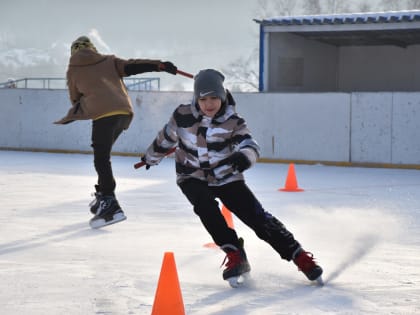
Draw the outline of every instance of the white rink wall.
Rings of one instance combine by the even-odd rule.
[[[420,92],[390,92],[364,93],[233,93],[239,113],[246,119],[254,136],[261,146],[261,158],[284,161],[299,161],[335,163],[366,163],[416,166],[420,166]],[[53,122],[65,115],[70,105],[66,90],[20,89],[0,89],[1,122],[0,127],[0,149],[60,151],[91,151],[90,145],[91,121],[79,121],[66,125],[54,125]],[[115,152],[130,154],[143,154],[158,131],[166,122],[177,105],[190,101],[192,92],[155,92],[130,92],[135,112],[135,116],[131,128],[121,136],[114,148]]]

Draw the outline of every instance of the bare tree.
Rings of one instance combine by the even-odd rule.
[[[322,12],[326,12],[331,13],[335,13],[337,12],[336,3],[338,1],[334,0],[328,0],[326,1],[325,2],[325,11]]]
[[[420,0],[408,0],[407,7],[407,9],[418,9],[416,10],[420,9]]]
[[[281,0],[277,1],[269,0],[258,0],[258,4],[257,15],[258,18],[263,18],[277,16],[289,16],[294,14],[295,9],[297,0]]]
[[[249,57],[242,57],[235,60],[222,70],[226,75],[226,85],[233,91],[258,91],[258,80],[259,76],[258,72],[259,52],[258,48],[255,48]],[[258,19],[263,19],[268,17],[283,16],[290,16],[294,14],[297,7],[297,0],[258,0],[256,15]],[[314,2],[318,2],[318,0],[314,0]]]
[[[348,1],[338,0],[328,0],[322,3],[324,3],[324,4],[322,12],[325,13],[347,13],[352,11],[350,8]]]
[[[230,63],[226,68],[222,69],[223,72],[226,76],[226,86],[232,91],[258,91],[258,50],[256,47],[248,58],[244,58],[242,57]]]
[[[312,15],[316,14],[320,14],[322,10],[321,9],[320,1],[318,0],[308,0],[304,2],[303,8],[305,12],[305,14],[310,14]]]
[[[381,0],[379,5],[382,11],[394,11],[401,10],[403,6],[403,3],[399,0]]]
[[[356,8],[358,12],[371,12],[373,11],[372,7],[370,3],[363,2],[359,4],[358,4],[357,8]]]

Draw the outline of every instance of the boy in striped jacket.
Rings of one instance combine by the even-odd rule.
[[[228,226],[219,208],[216,197],[233,213],[256,233],[259,238],[267,242],[285,260],[294,262],[309,280],[321,280],[322,268],[314,262],[312,254],[303,250],[300,244],[279,220],[264,209],[245,182],[243,172],[255,164],[259,155],[259,146],[252,136],[244,119],[236,112],[234,99],[229,91],[223,87],[224,77],[218,70],[206,69],[200,71],[194,78],[194,94],[191,104],[181,105],[176,108],[166,125],[159,132],[142,159],[146,164],[146,169],[158,164],[171,149],[175,148],[177,183],[181,190],[192,205],[194,211],[214,241],[226,254],[226,267],[223,272],[223,279],[228,281],[234,287],[238,286],[241,276],[249,273],[250,268],[244,248],[242,239],[238,237],[235,230]]]

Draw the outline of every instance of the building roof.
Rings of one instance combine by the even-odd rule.
[[[372,45],[394,45],[402,47],[406,47],[410,45],[420,44],[420,10],[413,10],[409,11],[400,11],[369,13],[337,14],[321,15],[283,16],[268,18],[261,20],[253,20],[263,27],[265,32],[288,32],[303,36],[308,39],[320,41],[329,44],[337,46]]]

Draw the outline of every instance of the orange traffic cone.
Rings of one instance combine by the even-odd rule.
[[[233,218],[231,213],[228,208],[223,205],[221,211],[224,218],[229,228],[234,229]],[[205,246],[203,247],[215,248],[219,247],[214,243],[208,243],[203,245]]]
[[[221,211],[228,226],[232,229],[234,229],[234,227],[232,215],[228,208],[223,205]]]
[[[176,266],[173,252],[165,252],[163,260],[158,284],[156,292],[152,311],[151,315],[185,315],[185,312],[182,295],[179,283]]]
[[[298,187],[295,171],[294,165],[293,163],[289,165],[289,168],[287,177],[284,188],[280,188],[279,191],[294,192],[299,192],[304,190]]]

